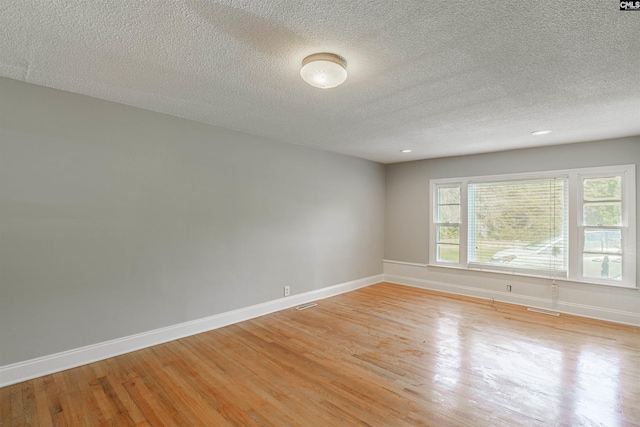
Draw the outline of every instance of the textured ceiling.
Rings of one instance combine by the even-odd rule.
[[[640,135],[640,13],[619,11],[618,1],[567,2],[540,0],[530,2],[393,0],[314,1],[278,0],[213,1],[209,0],[141,1],[0,0],[0,75],[216,125],[295,144],[307,145],[385,163],[635,135]],[[330,51],[347,58],[349,78],[340,88],[324,90],[309,87],[299,76],[300,61],[310,53]],[[533,137],[531,130],[554,129],[551,135]],[[409,154],[398,153],[403,147],[414,150]]]

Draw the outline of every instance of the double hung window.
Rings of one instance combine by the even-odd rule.
[[[629,248],[623,248],[623,242],[629,238],[629,227],[625,226],[629,219],[623,220],[623,202],[622,189],[623,175],[599,176],[591,176],[587,174],[580,177],[582,190],[580,203],[581,213],[581,222],[579,230],[581,253],[580,259],[582,275],[586,278],[606,278],[622,282],[623,276],[623,255]]]
[[[438,261],[459,263],[460,257],[460,225],[461,220],[460,201],[460,185],[442,185],[437,187],[437,200],[436,247],[437,257]]]

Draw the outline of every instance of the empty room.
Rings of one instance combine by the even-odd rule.
[[[218,0],[134,1],[0,0],[0,426],[640,426],[640,305],[637,223],[640,151],[640,48],[640,1],[570,3],[547,0],[524,3],[423,1],[302,1]]]

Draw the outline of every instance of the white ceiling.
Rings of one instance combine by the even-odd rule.
[[[389,0],[314,1],[296,0],[55,1],[51,0],[0,0],[0,75],[216,125],[295,144],[307,145],[385,163],[635,135],[640,135],[640,13],[619,11],[618,0],[575,2],[552,0],[506,2],[491,0],[457,1]],[[326,50],[347,58],[349,77],[344,85],[327,91],[308,86],[298,75],[303,57]],[[550,135],[535,138],[530,132],[539,129],[553,129]],[[398,153],[403,148],[413,149],[411,154]]]

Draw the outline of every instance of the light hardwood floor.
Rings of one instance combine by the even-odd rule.
[[[0,389],[2,426],[26,425],[111,426],[141,425],[272,426],[420,426],[640,426],[640,328],[566,316],[554,317],[529,312],[523,307],[437,293],[408,287],[383,283],[321,301],[317,307],[302,311],[290,309],[220,329]]]

